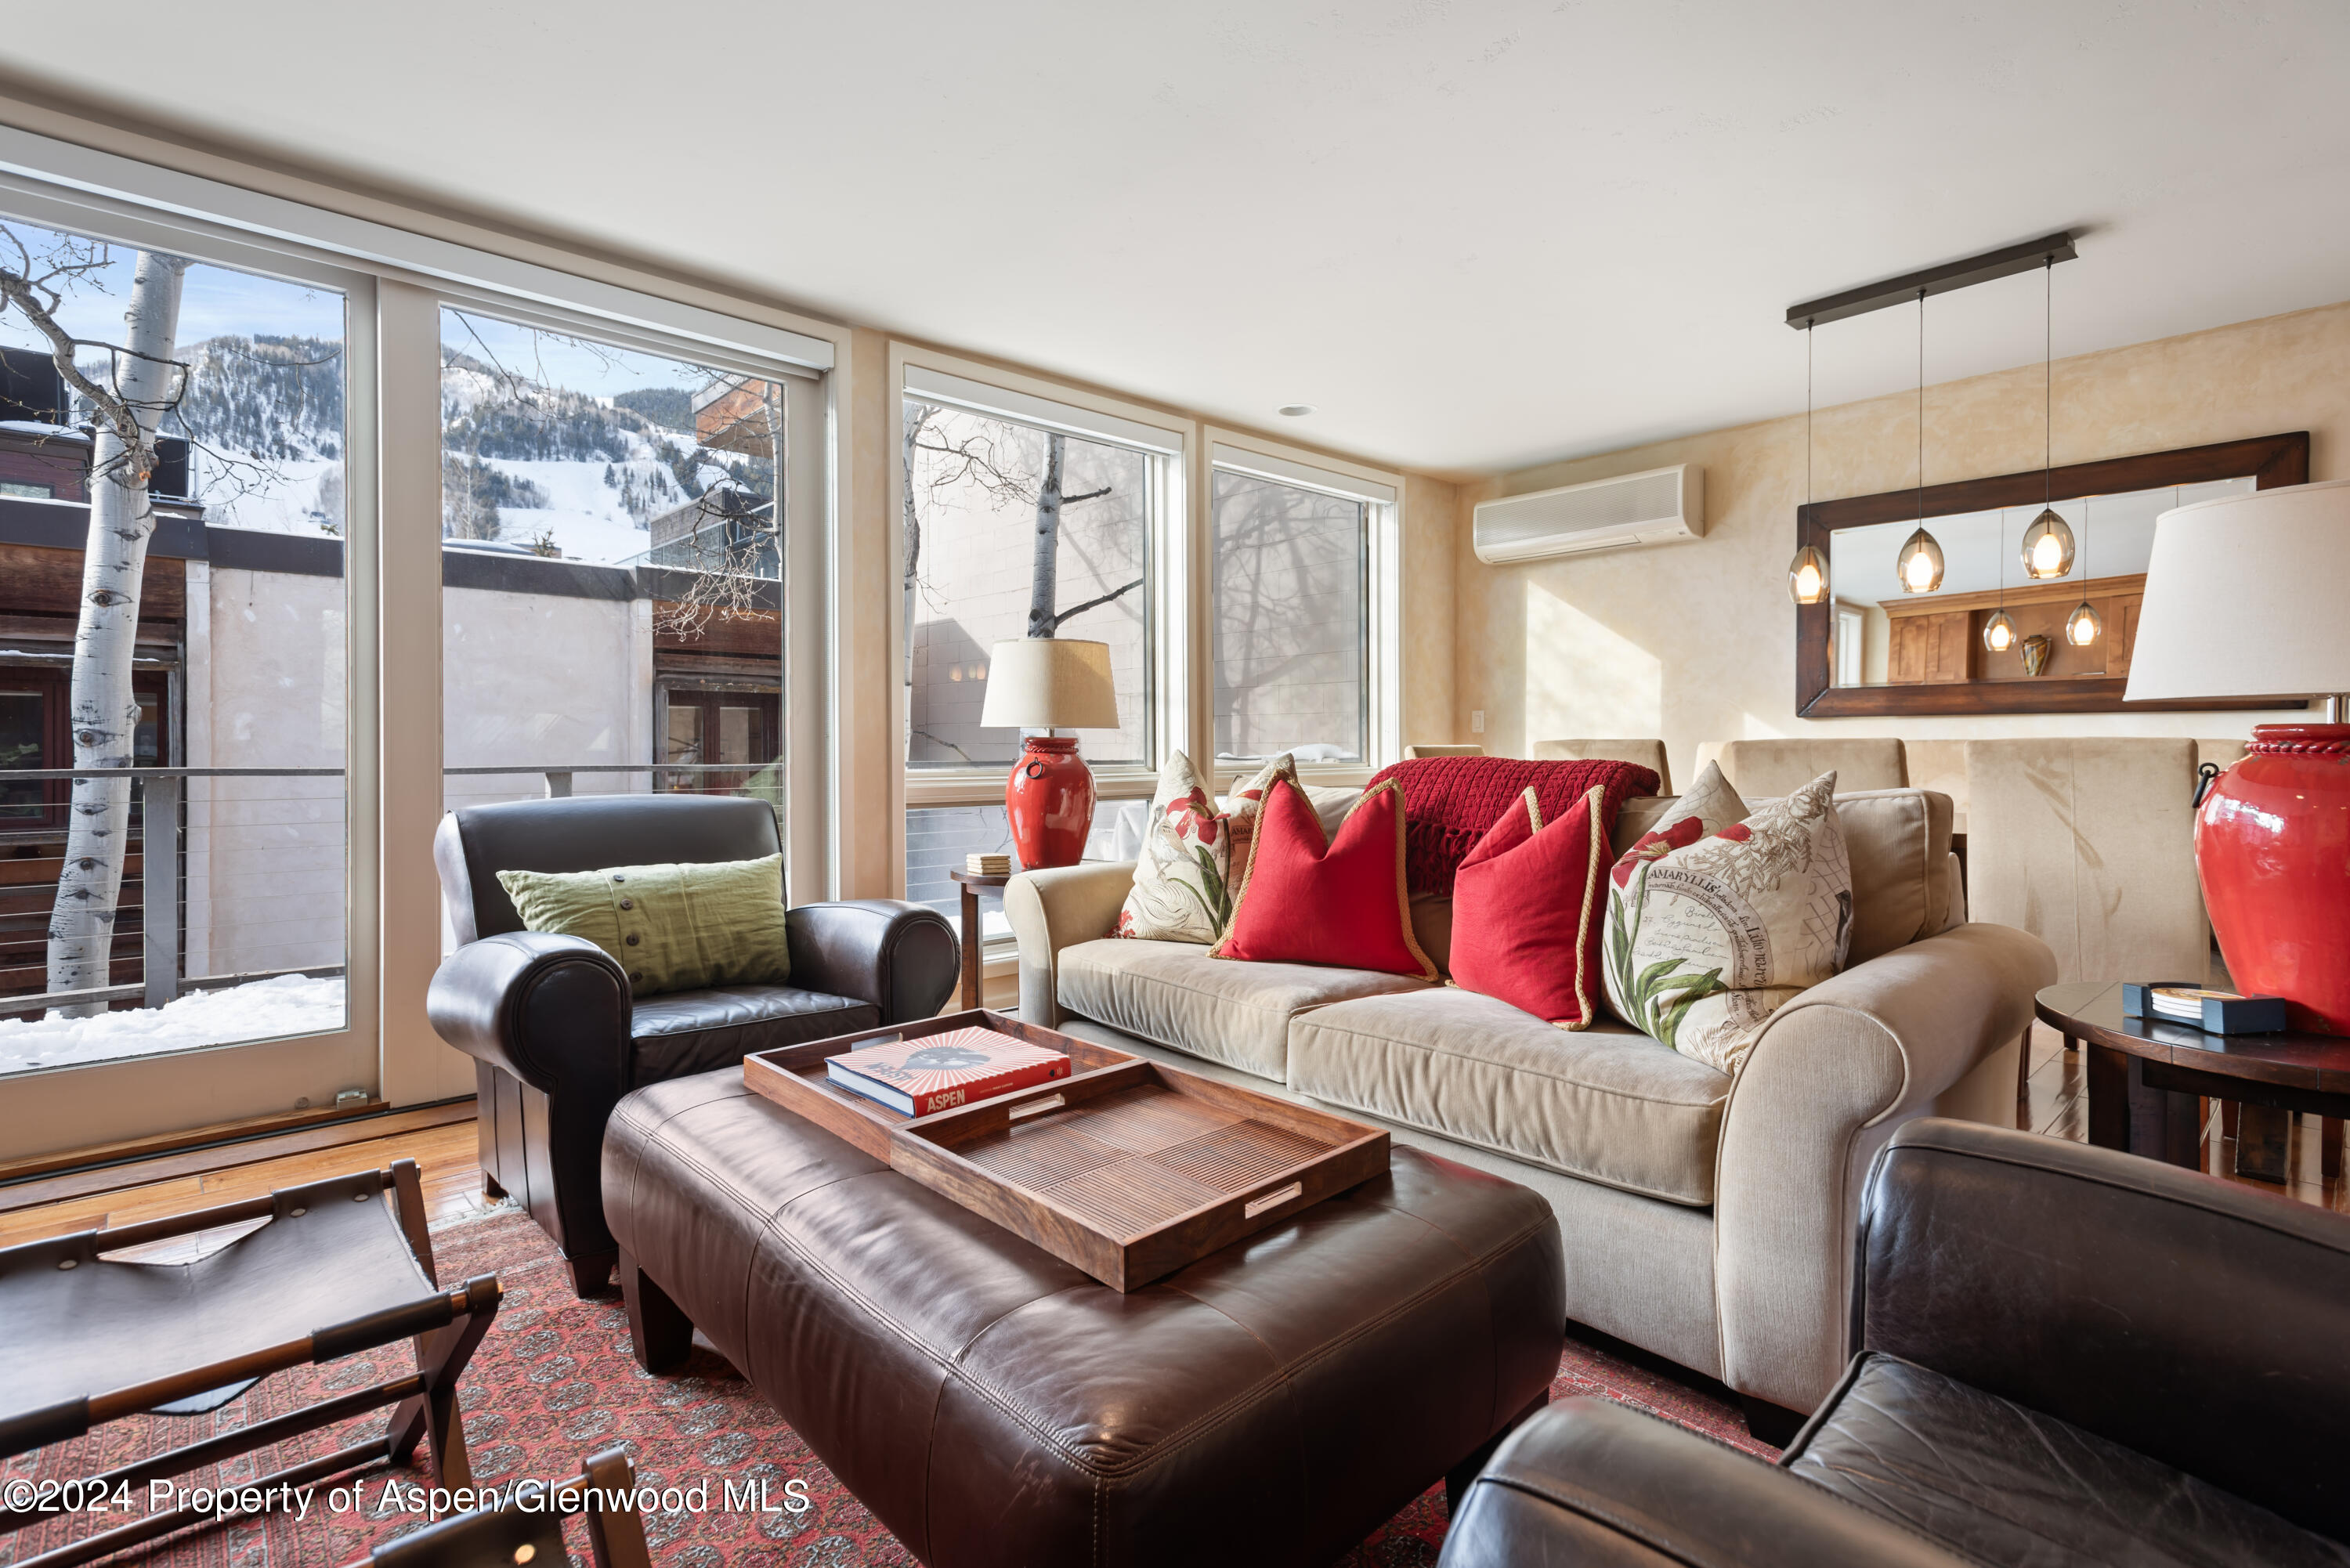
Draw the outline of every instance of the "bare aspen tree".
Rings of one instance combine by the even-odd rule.
[[[133,657],[145,560],[156,521],[151,495],[160,424],[185,396],[187,370],[174,357],[186,259],[159,252],[138,252],[120,346],[108,346],[111,369],[104,386],[76,365],[77,341],[57,318],[61,295],[40,277],[22,244],[14,246],[23,273],[0,265],[0,295],[51,342],[53,359],[67,383],[89,401],[96,421],[90,463],[88,524],[68,701],[74,766],[95,771],[72,782],[65,856],[47,937],[47,986],[52,992],[100,989],[107,984],[129,834],[130,780],[108,774],[134,766],[139,709],[133,688]],[[49,277],[80,277],[96,267],[86,261],[50,270]],[[103,1003],[86,1002],[58,1011],[74,1017],[101,1012]]]

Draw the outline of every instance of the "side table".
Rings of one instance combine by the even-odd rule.
[[[2036,993],[2035,1014],[2073,1045],[2086,1044],[2089,1142],[2193,1168],[2199,1165],[2201,1097],[2237,1103],[2237,1174],[2275,1183],[2292,1179],[2286,1160],[2291,1116],[2301,1111],[2322,1116],[2321,1166],[2326,1178],[2341,1174],[2342,1117],[2350,1116],[2350,1038],[2291,1031],[2249,1035],[2211,1034],[2189,1025],[2124,1016],[2121,982],[2085,981],[2052,986]]]
[[[983,938],[981,925],[980,895],[983,889],[1001,889],[1008,884],[1011,876],[986,876],[957,867],[950,871],[951,877],[961,886],[960,931],[962,953],[961,1009],[969,1010],[984,1006],[983,964]]]

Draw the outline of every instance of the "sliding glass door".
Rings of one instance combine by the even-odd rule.
[[[160,1116],[189,1127],[268,1114],[330,1113],[339,1095],[374,1096],[373,996],[354,993],[352,739],[359,692],[348,551],[372,531],[366,431],[354,421],[354,342],[371,331],[369,280],[226,244],[208,250],[136,221],[85,227],[53,205],[0,198],[0,267],[27,281],[0,317],[0,1159],[150,1129]]]

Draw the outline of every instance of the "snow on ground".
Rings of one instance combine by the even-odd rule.
[[[307,458],[255,460],[262,471],[203,476],[210,492],[205,520],[210,526],[322,536],[342,533],[344,469],[340,460]],[[196,459],[201,470],[216,465],[208,453]]]
[[[85,1018],[61,1019],[39,1015],[0,1019],[0,1075],[196,1049],[209,1046],[340,1030],[347,1016],[343,977],[278,976],[224,990],[191,992],[158,1009],[113,1011]]]
[[[640,460],[613,465],[605,461],[484,459],[486,465],[536,486],[549,503],[544,509],[506,504],[499,507],[500,541],[530,544],[544,531],[550,532],[566,558],[609,565],[630,559],[650,548],[650,532],[626,510],[619,491],[604,481],[608,471],[618,476],[634,471],[639,484],[646,484],[648,473],[656,470],[675,498],[663,504],[662,510],[683,503],[683,495],[659,464]]]

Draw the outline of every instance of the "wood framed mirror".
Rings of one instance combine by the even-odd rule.
[[[2310,437],[2303,431],[1929,486],[1922,493],[1923,524],[1943,550],[1946,570],[1934,592],[1908,593],[1895,569],[1904,541],[1920,523],[1918,489],[1815,503],[1798,509],[1797,536],[1827,556],[1831,594],[1819,604],[1796,607],[1796,711],[1803,718],[2121,711],[2156,514],[2188,502],[2308,482]],[[2075,538],[2074,556],[2065,575],[2043,583],[2024,575],[2022,534],[2048,502],[2065,518]],[[2095,644],[2074,649],[2063,637],[2064,622],[2085,597],[2095,607],[2104,628]],[[2002,607],[2017,626],[2019,646],[1996,655],[1983,646],[1983,624]],[[2129,704],[2129,710],[2306,707],[2305,702],[2198,701]],[[2046,638],[2037,674],[2027,670],[2023,647],[2035,635]]]

